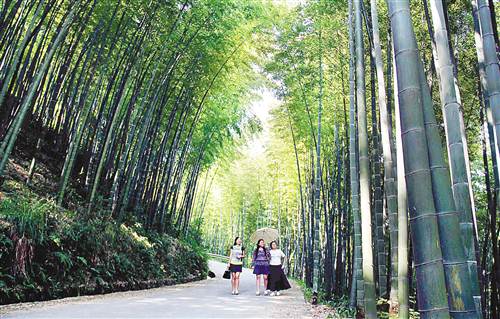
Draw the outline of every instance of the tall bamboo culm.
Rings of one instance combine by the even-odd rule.
[[[353,271],[351,289],[351,306],[362,308],[364,295],[363,290],[362,263],[361,236],[361,229],[359,199],[359,160],[357,148],[356,102],[355,97],[355,49],[353,19],[353,0],[348,0],[348,7],[349,49],[350,54],[349,65],[349,98],[350,102],[349,117],[349,150],[350,172],[351,208],[353,219],[353,244],[354,248],[353,257]]]
[[[380,39],[380,35],[378,21],[378,14],[377,5],[375,0],[370,0],[374,53],[376,68],[378,92],[378,99],[380,115],[382,149],[383,153],[384,171],[384,188],[387,206],[389,221],[391,256],[390,256],[392,272],[391,279],[390,295],[389,300],[391,309],[397,308],[397,293],[398,289],[397,274],[398,238],[397,215],[397,204],[395,173],[392,145],[392,138],[391,125],[386,100],[386,95]]]
[[[396,143],[397,171],[397,193],[398,237],[398,252],[397,271],[398,289],[397,293],[398,303],[398,315],[400,319],[408,319],[409,317],[408,265],[408,215],[407,196],[405,178],[405,170],[401,136],[401,130],[399,108],[398,95],[394,93],[394,102],[396,122]],[[392,54],[392,60],[394,76],[394,92],[398,93],[397,81],[397,77],[394,58]]]
[[[476,318],[476,313],[472,295],[471,284],[461,232],[458,213],[455,207],[450,180],[449,170],[444,160],[440,132],[435,116],[430,92],[424,72],[422,63],[419,63],[420,85],[421,85],[425,130],[428,143],[429,161],[431,169],[432,187],[439,228],[439,234],[443,260],[450,312],[452,318]]]
[[[498,58],[496,50],[496,45],[493,33],[490,10],[487,0],[477,0],[482,43],[483,48],[485,75],[485,94],[492,112],[494,123],[496,136],[500,137],[500,70]],[[500,138],[496,138],[497,150],[500,150]]]
[[[321,218],[320,211],[321,209],[320,204],[321,178],[321,121],[323,85],[322,49],[321,45],[321,27],[320,25],[319,36],[319,81],[318,112],[317,134],[316,153],[316,165],[315,169],[314,192],[314,249],[313,284],[313,292],[316,296],[318,293],[320,276],[319,278],[320,256],[320,226]],[[317,303],[317,300],[312,302]]]
[[[431,174],[429,166],[427,141],[424,125],[422,97],[419,76],[419,55],[412,23],[409,0],[387,0],[394,46],[394,53],[396,65],[399,108],[400,112],[401,136],[405,170],[411,228],[411,236],[413,244],[414,259],[417,281],[418,308],[421,318],[449,318],[449,313],[442,256],[439,240],[439,233],[435,207],[433,199]]]
[[[364,51],[362,25],[361,4],[361,0],[355,0],[355,31],[356,65],[356,91],[358,134],[360,197],[362,241],[362,254],[363,258],[362,265],[364,288],[364,313],[367,318],[377,318],[376,310],[375,289],[373,261],[371,218],[370,191],[370,176],[368,148],[368,139],[367,122],[364,71]]]
[[[460,231],[467,261],[472,291],[476,305],[477,315],[481,315],[481,301],[478,277],[475,247],[477,232],[475,228],[475,214],[470,179],[470,170],[468,162],[467,144],[460,99],[460,94],[454,73],[454,66],[450,54],[449,42],[443,7],[443,3],[439,0],[430,0],[437,56],[435,60],[436,69],[439,75],[440,96],[445,127],[448,155],[450,168],[454,203],[459,216],[460,224]],[[465,303],[464,307],[469,308]]]

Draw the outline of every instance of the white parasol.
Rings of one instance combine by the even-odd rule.
[[[250,240],[251,242],[256,243],[258,242],[256,241],[263,238],[267,246],[270,242],[273,241],[277,240],[279,237],[279,231],[273,228],[265,227],[266,228],[261,228],[257,230],[251,235]]]

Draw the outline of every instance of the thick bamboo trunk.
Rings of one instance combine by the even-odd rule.
[[[350,306],[354,307],[363,307],[363,286],[362,269],[361,232],[359,193],[359,181],[357,139],[356,112],[355,89],[355,47],[353,21],[353,0],[349,0],[348,29],[349,27],[349,49],[350,53],[349,66],[349,99],[350,103],[349,114],[349,143],[350,181],[351,198],[350,200],[353,224],[353,244],[354,250],[353,252],[351,294]]]
[[[393,70],[394,74],[394,97],[396,136],[397,176],[397,219],[398,226],[397,267],[397,271],[393,267],[393,272],[397,274],[398,288],[397,292],[398,308],[398,317],[401,319],[409,319],[409,272],[408,263],[408,215],[407,196],[405,176],[405,170],[403,148],[401,137],[401,129],[400,114],[398,96],[397,76],[394,56],[391,56],[391,62],[394,66]],[[391,291],[392,294],[392,286]]]
[[[479,63],[484,63],[485,74],[484,79],[484,91],[491,109],[493,118],[496,137],[500,136],[500,70],[497,52],[496,51],[496,45],[493,32],[490,10],[486,0],[477,0],[478,15],[480,24],[483,56],[479,58]],[[496,138],[497,148],[500,149],[500,138]],[[484,61],[480,59],[484,57]]]
[[[392,138],[392,125],[387,104],[384,76],[383,69],[382,55],[379,31],[377,5],[375,0],[371,0],[371,13],[374,54],[377,76],[378,98],[381,128],[381,140],[383,154],[384,172],[384,189],[386,198],[389,221],[391,256],[391,279],[390,296],[389,300],[392,311],[397,308],[397,293],[398,289],[397,282],[397,264],[398,248],[397,207],[396,186],[394,172]]]
[[[445,127],[447,146],[451,175],[454,203],[459,215],[460,225],[460,230],[468,264],[468,270],[476,307],[477,314],[481,315],[481,299],[479,289],[475,247],[474,243],[477,232],[475,228],[475,215],[470,178],[470,170],[468,164],[467,143],[460,102],[459,91],[454,74],[454,68],[450,54],[450,49],[442,2],[438,0],[430,0],[435,39],[436,52],[435,63],[439,77],[441,102]],[[450,303],[450,310],[453,310],[452,303]],[[466,302],[465,309],[469,310]]]
[[[321,180],[321,123],[323,91],[323,70],[322,61],[321,38],[321,28],[319,34],[320,49],[319,56],[319,76],[320,86],[318,106],[318,112],[316,154],[316,160],[314,186],[314,250],[313,255],[314,259],[313,270],[313,294],[317,295],[319,290],[320,282],[320,224],[321,220],[320,209],[321,211],[320,202]]]
[[[472,297],[472,285],[477,284],[477,280],[473,281],[469,274],[463,242],[461,236],[461,227],[458,214],[454,203],[448,168],[444,160],[440,134],[434,113],[430,92],[421,63],[419,64],[420,80],[425,128],[428,143],[429,163],[431,168],[432,188],[437,215],[441,248],[442,252],[450,313],[452,318],[473,318],[477,316],[474,306],[474,301]]]
[[[356,97],[357,107],[358,135],[360,194],[360,201],[362,240],[362,252],[363,258],[362,267],[364,287],[364,313],[367,318],[376,318],[375,282],[373,264],[372,238],[371,215],[369,158],[366,107],[364,63],[364,49],[362,27],[361,4],[361,0],[355,0],[355,32],[356,54]]]
[[[449,314],[445,280],[441,249],[439,245],[439,232],[435,207],[433,198],[431,173],[429,167],[427,139],[425,133],[422,98],[419,75],[420,61],[409,6],[409,1],[393,0],[388,0],[389,14],[391,18],[391,28],[393,39],[396,65],[402,141],[408,198],[408,204],[410,212],[411,231],[417,280],[418,308],[422,318],[449,318]]]

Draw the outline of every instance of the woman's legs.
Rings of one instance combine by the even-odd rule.
[[[240,291],[239,290],[240,274],[242,273],[239,272],[235,272],[234,275],[234,280],[235,280],[234,284],[234,288],[236,291]]]
[[[263,274],[265,275],[263,275],[264,280],[264,284],[265,290],[268,290],[268,275]]]
[[[231,284],[232,292],[236,291],[235,290],[236,274],[237,273],[231,272]]]
[[[260,276],[262,275],[256,275],[256,292],[257,294],[260,293]]]

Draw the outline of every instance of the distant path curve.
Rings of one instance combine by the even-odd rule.
[[[244,269],[241,276],[240,295],[232,296],[230,292],[230,282],[221,278],[226,265],[215,261],[209,261],[209,267],[216,274],[216,278],[190,283],[146,290],[114,293],[103,295],[68,298],[53,301],[17,304],[0,307],[0,318],[126,318],[313,318],[311,308],[304,300],[303,295],[299,288],[294,285],[292,289],[286,291],[280,296],[255,296],[255,281],[250,269]]]

